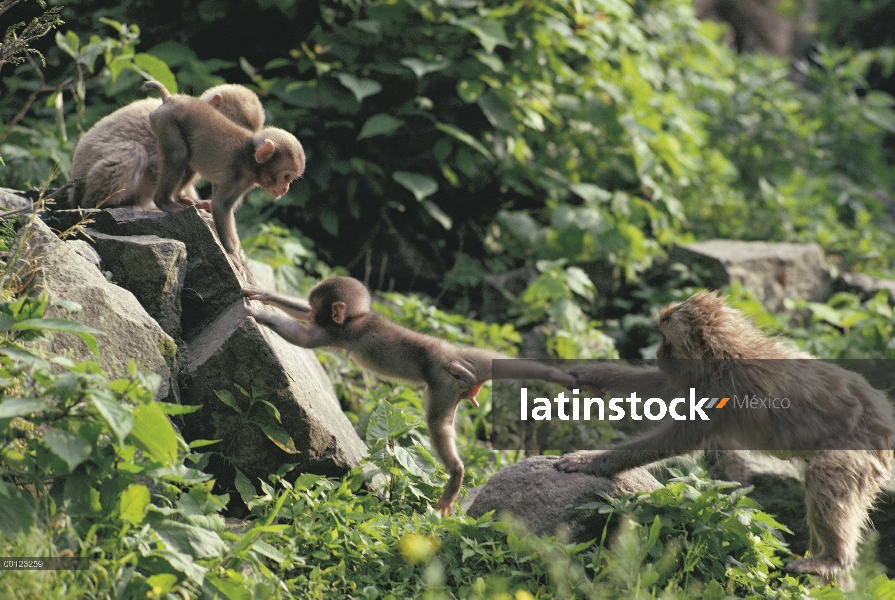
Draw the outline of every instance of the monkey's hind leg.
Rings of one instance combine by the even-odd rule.
[[[450,515],[452,511],[452,505],[459,493],[462,483],[465,469],[456,446],[453,420],[460,399],[455,388],[447,383],[438,383],[434,385],[430,383],[427,396],[426,417],[428,431],[430,439],[438,456],[442,462],[449,477],[442,494],[435,507],[443,516]]]
[[[158,115],[160,110],[165,108],[164,105],[150,114],[150,122],[157,141],[162,164],[157,187],[153,199],[156,206],[161,210],[167,212],[179,212],[186,207],[179,202],[179,193],[189,170],[189,147],[176,121],[163,113]]]
[[[807,518],[811,534],[811,555],[807,558],[797,559],[785,566],[789,572],[818,575],[825,583],[836,581],[841,588],[849,589],[852,584],[849,572],[857,557],[857,550],[863,528],[868,520],[868,512],[880,487],[881,482],[888,472],[888,465],[881,465],[876,452],[855,450],[821,451],[810,458],[806,469],[805,484]]]

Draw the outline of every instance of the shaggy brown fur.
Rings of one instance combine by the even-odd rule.
[[[684,395],[684,390],[695,386],[698,396],[721,397],[743,392],[763,397],[780,397],[783,390],[792,401],[792,410],[757,409],[712,411],[710,421],[669,421],[642,436],[603,452],[576,452],[562,457],[556,468],[567,471],[583,471],[608,476],[723,440],[728,447],[733,439],[744,447],[763,450],[783,458],[806,458],[805,483],[807,514],[812,539],[810,556],[790,562],[786,569],[796,573],[811,573],[849,587],[848,571],[853,564],[867,515],[884,479],[890,474],[895,438],[895,416],[889,399],[858,374],[821,361],[791,361],[767,359],[810,359],[811,355],[790,348],[774,338],[763,335],[743,314],[727,306],[716,293],[700,293],[660,312],[659,327],[663,339],[657,351],[657,368],[641,369],[613,364],[575,367],[572,371],[582,386],[668,399]]]
[[[73,157],[71,177],[74,182],[68,206],[91,208],[96,207],[137,206],[151,208],[161,166],[156,139],[150,127],[149,114],[163,103],[159,99],[148,98],[133,102],[107,115],[81,136]],[[242,85],[224,84],[209,89],[199,97],[237,125],[256,132],[264,124],[264,110],[256,94]],[[191,170],[186,176],[179,193],[185,202],[199,202],[199,197],[193,185],[195,174]]]

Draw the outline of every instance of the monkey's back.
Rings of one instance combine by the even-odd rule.
[[[453,345],[441,339],[419,333],[394,323],[376,313],[371,312],[361,317],[352,332],[351,339],[346,341],[345,347],[351,357],[364,367],[389,379],[418,383],[432,384],[434,380],[443,378],[445,361],[451,358],[457,349]]]
[[[146,98],[131,103],[102,118],[81,137],[76,147],[72,161],[71,178],[79,180],[74,187],[71,203],[76,206],[92,207],[111,199],[110,205],[143,205],[151,202],[153,192],[157,183],[159,158],[155,139],[149,123],[149,114],[161,105],[161,100],[154,98]]]
[[[189,165],[206,179],[214,183],[219,183],[234,173],[233,165],[219,160],[220,155],[237,156],[240,161],[246,163],[252,160],[253,136],[252,132],[234,123],[208,103],[198,98],[182,95],[174,95],[148,115],[154,132],[158,130],[156,125],[163,120],[171,120],[176,124],[189,148]]]

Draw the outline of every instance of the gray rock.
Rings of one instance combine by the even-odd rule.
[[[748,451],[720,451],[706,453],[709,464],[709,473],[713,478],[736,482],[744,486],[754,486],[753,491],[748,496],[759,503],[764,511],[772,515],[780,522],[786,525],[793,533],[782,536],[794,553],[803,554],[807,550],[810,536],[807,524],[804,491],[799,472],[791,462],[760,453],[755,453]]]
[[[847,291],[858,295],[866,299],[875,295],[880,291],[884,291],[888,292],[890,300],[895,300],[895,280],[883,278],[875,277],[862,273],[842,273],[834,285],[836,291]]]
[[[3,212],[11,210],[17,210],[30,208],[32,203],[28,198],[22,196],[20,191],[6,188],[0,188],[0,212]]]
[[[75,250],[74,251],[87,261],[92,264],[102,272],[102,259],[95,249],[86,242],[82,240],[66,240],[65,243]]]
[[[342,411],[326,373],[312,352],[293,346],[251,319],[242,321],[245,303],[241,299],[187,345],[180,379],[183,403],[203,405],[200,410],[184,417],[182,430],[187,439],[223,439],[216,449],[226,454],[227,459],[255,483],[287,463],[298,463],[297,471],[339,476],[358,464],[367,451],[365,446]],[[279,412],[282,427],[292,438],[299,454],[288,454],[269,440],[254,421],[266,424],[278,424],[260,399],[270,402]],[[234,479],[231,466],[218,463],[208,466],[225,490]],[[223,403],[215,393],[220,390],[232,393],[242,408],[242,414]],[[249,400],[237,386],[249,391],[259,400],[251,409]]]
[[[830,274],[821,249],[817,244],[806,244],[755,242],[716,239],[682,246],[675,249],[671,258],[689,265],[700,265],[709,271],[709,279],[706,283],[711,287],[718,288],[736,282],[753,292],[766,308],[774,313],[784,311],[784,299],[806,299],[812,301],[824,301],[829,297],[831,286]]]
[[[96,360],[111,374],[127,374],[128,361],[134,360],[142,367],[159,375],[162,381],[156,398],[174,400],[178,397],[172,376],[172,368],[176,354],[175,343],[146,312],[130,292],[107,281],[99,270],[80,256],[72,246],[59,240],[53,232],[37,219],[31,227],[21,229],[15,245],[22,245],[22,251],[13,276],[33,294],[45,289],[53,298],[74,301],[82,306],[83,310],[71,316],[61,309],[53,307],[47,311],[47,317],[68,318],[105,332],[97,339],[101,355],[98,360],[77,336],[66,334],[55,334],[49,341],[49,350],[56,353],[64,353],[76,360]]]
[[[179,337],[181,329],[181,293],[184,284],[187,256],[185,243],[176,240],[166,239],[151,235],[115,236],[87,230],[101,256],[105,270],[111,272],[113,281],[133,293],[144,308],[170,336]]]
[[[240,298],[242,283],[216,238],[210,216],[206,219],[195,208],[191,207],[177,213],[167,213],[122,209],[101,210],[96,213],[94,228],[103,233],[120,236],[151,235],[182,241],[186,246],[187,262],[181,298],[182,313],[181,318],[183,339],[189,340],[198,335]]]
[[[568,527],[571,542],[580,542],[601,537],[607,518],[595,510],[580,510],[575,507],[600,500],[600,491],[616,498],[623,492],[652,492],[663,486],[645,469],[635,469],[608,479],[585,473],[568,473],[557,470],[554,466],[557,456],[535,456],[510,466],[498,472],[483,486],[475,491],[474,499],[465,511],[475,519],[494,509],[498,517],[505,511],[526,523],[530,531],[538,535],[554,535]]]

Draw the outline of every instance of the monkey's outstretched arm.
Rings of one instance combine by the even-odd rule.
[[[664,424],[636,438],[604,451],[580,451],[567,454],[553,464],[558,470],[569,472],[585,472],[604,477],[611,477],[621,472],[683,454],[700,447],[705,433],[699,422],[679,422]]]
[[[266,291],[261,290],[257,288],[247,287],[242,289],[242,295],[248,299],[259,301],[267,305],[274,306],[285,312],[295,319],[303,321],[309,321],[311,316],[312,310],[310,305],[306,300]]]
[[[601,363],[594,365],[577,365],[571,368],[568,374],[575,378],[575,384],[603,392],[613,391],[627,395],[634,391],[646,398],[655,397],[665,397],[669,392],[672,384],[666,375],[657,368],[653,367],[642,368],[610,363]]]
[[[331,345],[334,341],[326,331],[319,326],[302,324],[291,318],[281,315],[261,310],[256,310],[249,308],[246,315],[253,317],[259,323],[271,329],[286,341],[303,348],[316,348]]]

